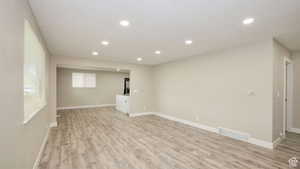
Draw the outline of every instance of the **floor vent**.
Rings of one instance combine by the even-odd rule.
[[[218,129],[218,133],[221,135],[233,138],[238,140],[247,141],[248,141],[248,140],[250,137],[250,135],[246,133],[241,133],[243,132],[236,131],[229,129],[219,127]]]

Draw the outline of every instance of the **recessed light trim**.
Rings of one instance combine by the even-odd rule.
[[[126,27],[130,26],[130,22],[127,20],[121,20],[120,23],[121,26]]]
[[[105,46],[109,45],[110,43],[107,41],[102,41],[101,44]]]
[[[161,54],[161,51],[157,50],[158,51],[154,51],[156,52],[154,53],[158,55]]]
[[[91,53],[93,54],[92,55],[96,56],[99,55],[99,52],[95,51]]]
[[[185,43],[186,45],[190,45],[194,42],[191,40],[186,40]]]
[[[139,62],[143,60],[143,58],[139,57],[138,56],[137,61],[139,61]]]
[[[243,21],[244,26],[245,25],[249,25],[253,23],[254,23],[255,19],[251,17],[247,17],[249,18],[245,18]]]

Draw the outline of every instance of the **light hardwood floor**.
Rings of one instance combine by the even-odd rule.
[[[294,156],[300,156],[300,143],[293,139],[285,141],[274,150],[270,150],[232,139],[199,129],[161,118],[153,115],[130,118],[124,114],[117,111],[112,108],[97,108],[93,109],[69,110],[59,111],[58,127],[51,130],[48,142],[44,151],[39,165],[39,169],[276,169],[288,169],[288,159]]]

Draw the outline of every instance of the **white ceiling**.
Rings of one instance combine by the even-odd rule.
[[[140,64],[158,64],[181,58],[227,48],[241,44],[248,43],[274,37],[278,38],[284,45],[293,50],[300,50],[300,0],[86,0],[29,0],[51,53],[56,56],[62,56],[96,58],[106,60],[124,62],[137,63],[136,58],[141,56],[144,60]],[[249,27],[242,24],[242,20],[247,17],[255,17],[255,23]],[[131,21],[131,26],[127,28],[121,27],[118,22],[124,19]],[[108,40],[111,44],[105,48],[101,44],[101,40]],[[193,39],[193,44],[189,46],[184,45],[185,39]],[[99,56],[92,56],[91,52],[95,50],[99,51]],[[153,54],[155,50],[161,50],[163,54],[159,55]]]

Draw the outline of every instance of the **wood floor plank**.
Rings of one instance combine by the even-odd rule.
[[[124,114],[119,112],[112,108],[95,108],[91,109],[64,110],[59,111],[58,127],[51,130],[48,140],[39,165],[39,169],[288,169],[288,159],[294,156],[300,157],[300,137],[288,133],[288,139],[284,140],[275,150],[270,150],[199,129],[172,121],[161,118],[153,115],[130,118]]]

